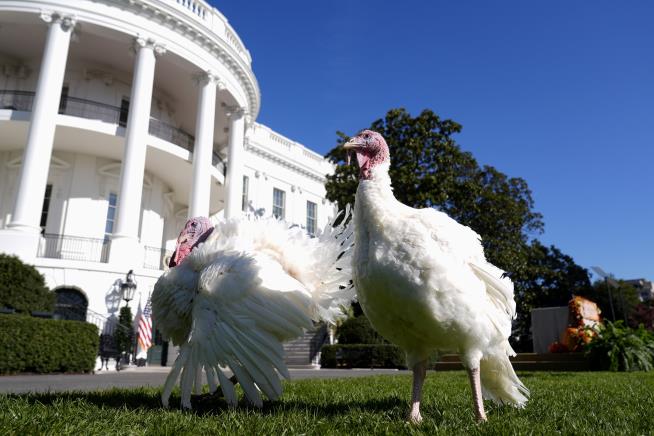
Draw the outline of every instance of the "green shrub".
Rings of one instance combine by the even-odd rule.
[[[624,326],[622,320],[614,323],[608,321],[598,336],[585,346],[585,352],[590,361],[591,367],[595,369],[615,371],[632,371],[639,370],[648,371],[654,369],[654,334],[646,330],[641,323],[638,329],[633,329]]]
[[[13,308],[16,312],[28,314],[33,311],[39,311],[52,312],[54,307],[55,295],[45,285],[44,277],[33,267],[22,262],[18,257],[0,254],[0,308],[4,307]]]
[[[339,344],[335,345],[326,345],[321,348],[321,366],[325,368],[335,368],[339,367],[352,368],[406,368],[406,360],[405,353],[397,346],[390,344]]]
[[[339,344],[389,344],[386,340],[374,330],[374,329],[364,314],[356,317],[347,319],[342,325],[338,327],[337,334],[337,339]]]
[[[115,336],[116,344],[119,352],[124,352],[128,354],[133,352],[134,339],[133,322],[131,310],[128,306],[125,306],[120,309],[118,328],[116,329]]]
[[[96,360],[99,339],[97,327],[88,323],[76,321],[65,321],[35,318],[19,315],[0,315],[0,374],[23,372],[47,373],[54,372],[89,372],[93,370]]]

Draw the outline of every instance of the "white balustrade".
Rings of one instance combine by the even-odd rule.
[[[203,0],[166,0],[166,2],[174,2],[180,10],[196,19],[218,36],[223,38],[246,62],[251,63],[251,57],[244,45],[225,17],[216,9],[207,2]]]

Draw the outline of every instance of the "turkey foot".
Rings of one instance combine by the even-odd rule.
[[[223,391],[219,385],[214,393],[209,393],[192,395],[192,400],[195,402],[203,402],[209,399],[213,399],[220,398],[224,397]],[[234,374],[229,380],[235,386],[239,383],[235,375]]]
[[[480,372],[479,367],[468,370],[468,374],[471,385],[472,390],[473,402],[474,410],[476,419],[478,423],[486,422],[487,419],[484,408],[482,395],[481,391]]]
[[[426,375],[427,361],[425,360],[414,365],[413,370],[413,381],[412,398],[408,421],[412,424],[419,425],[422,421],[422,417],[419,410],[422,392],[422,389]]]

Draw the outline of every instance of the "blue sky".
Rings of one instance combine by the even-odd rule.
[[[262,109],[257,120],[323,154],[335,145],[337,129],[352,134],[395,107],[406,107],[414,116],[426,107],[463,125],[463,131],[456,139],[463,149],[471,151],[481,164],[489,164],[510,175],[526,179],[534,195],[535,209],[544,215],[545,233],[539,238],[547,244],[555,244],[583,266],[597,265],[621,278],[654,278],[654,24],[654,3],[642,1],[457,2],[405,1],[400,8],[397,1],[286,1],[212,2],[223,12],[249,49],[262,95]]]

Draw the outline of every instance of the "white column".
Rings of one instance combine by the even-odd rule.
[[[135,64],[130,97],[130,104],[125,137],[125,144],[121,170],[117,214],[114,232],[111,245],[110,258],[110,263],[123,263],[131,267],[141,268],[143,259],[139,254],[143,251],[138,242],[138,228],[141,209],[143,182],[148,135],[155,66],[155,54],[160,54],[164,52],[163,47],[157,44],[152,40],[139,37],[135,40],[134,48],[136,52]]]
[[[219,85],[217,77],[210,72],[206,72],[197,77],[199,88],[198,106],[196,120],[195,141],[193,153],[193,174],[189,205],[189,218],[200,216],[209,217],[210,208],[211,173],[214,129],[216,94],[216,89]]]
[[[227,174],[225,184],[225,206],[224,215],[227,219],[240,215],[241,211],[242,180],[244,160],[244,150],[245,110],[242,108],[228,108],[228,115],[230,119],[229,144],[227,168]]]
[[[39,237],[39,224],[43,199],[45,192],[54,139],[58,109],[64,77],[72,30],[75,24],[75,18],[55,13],[42,13],[41,18],[49,24],[33,105],[27,140],[23,156],[12,219],[0,236],[0,251],[14,253],[26,259],[35,258]]]

